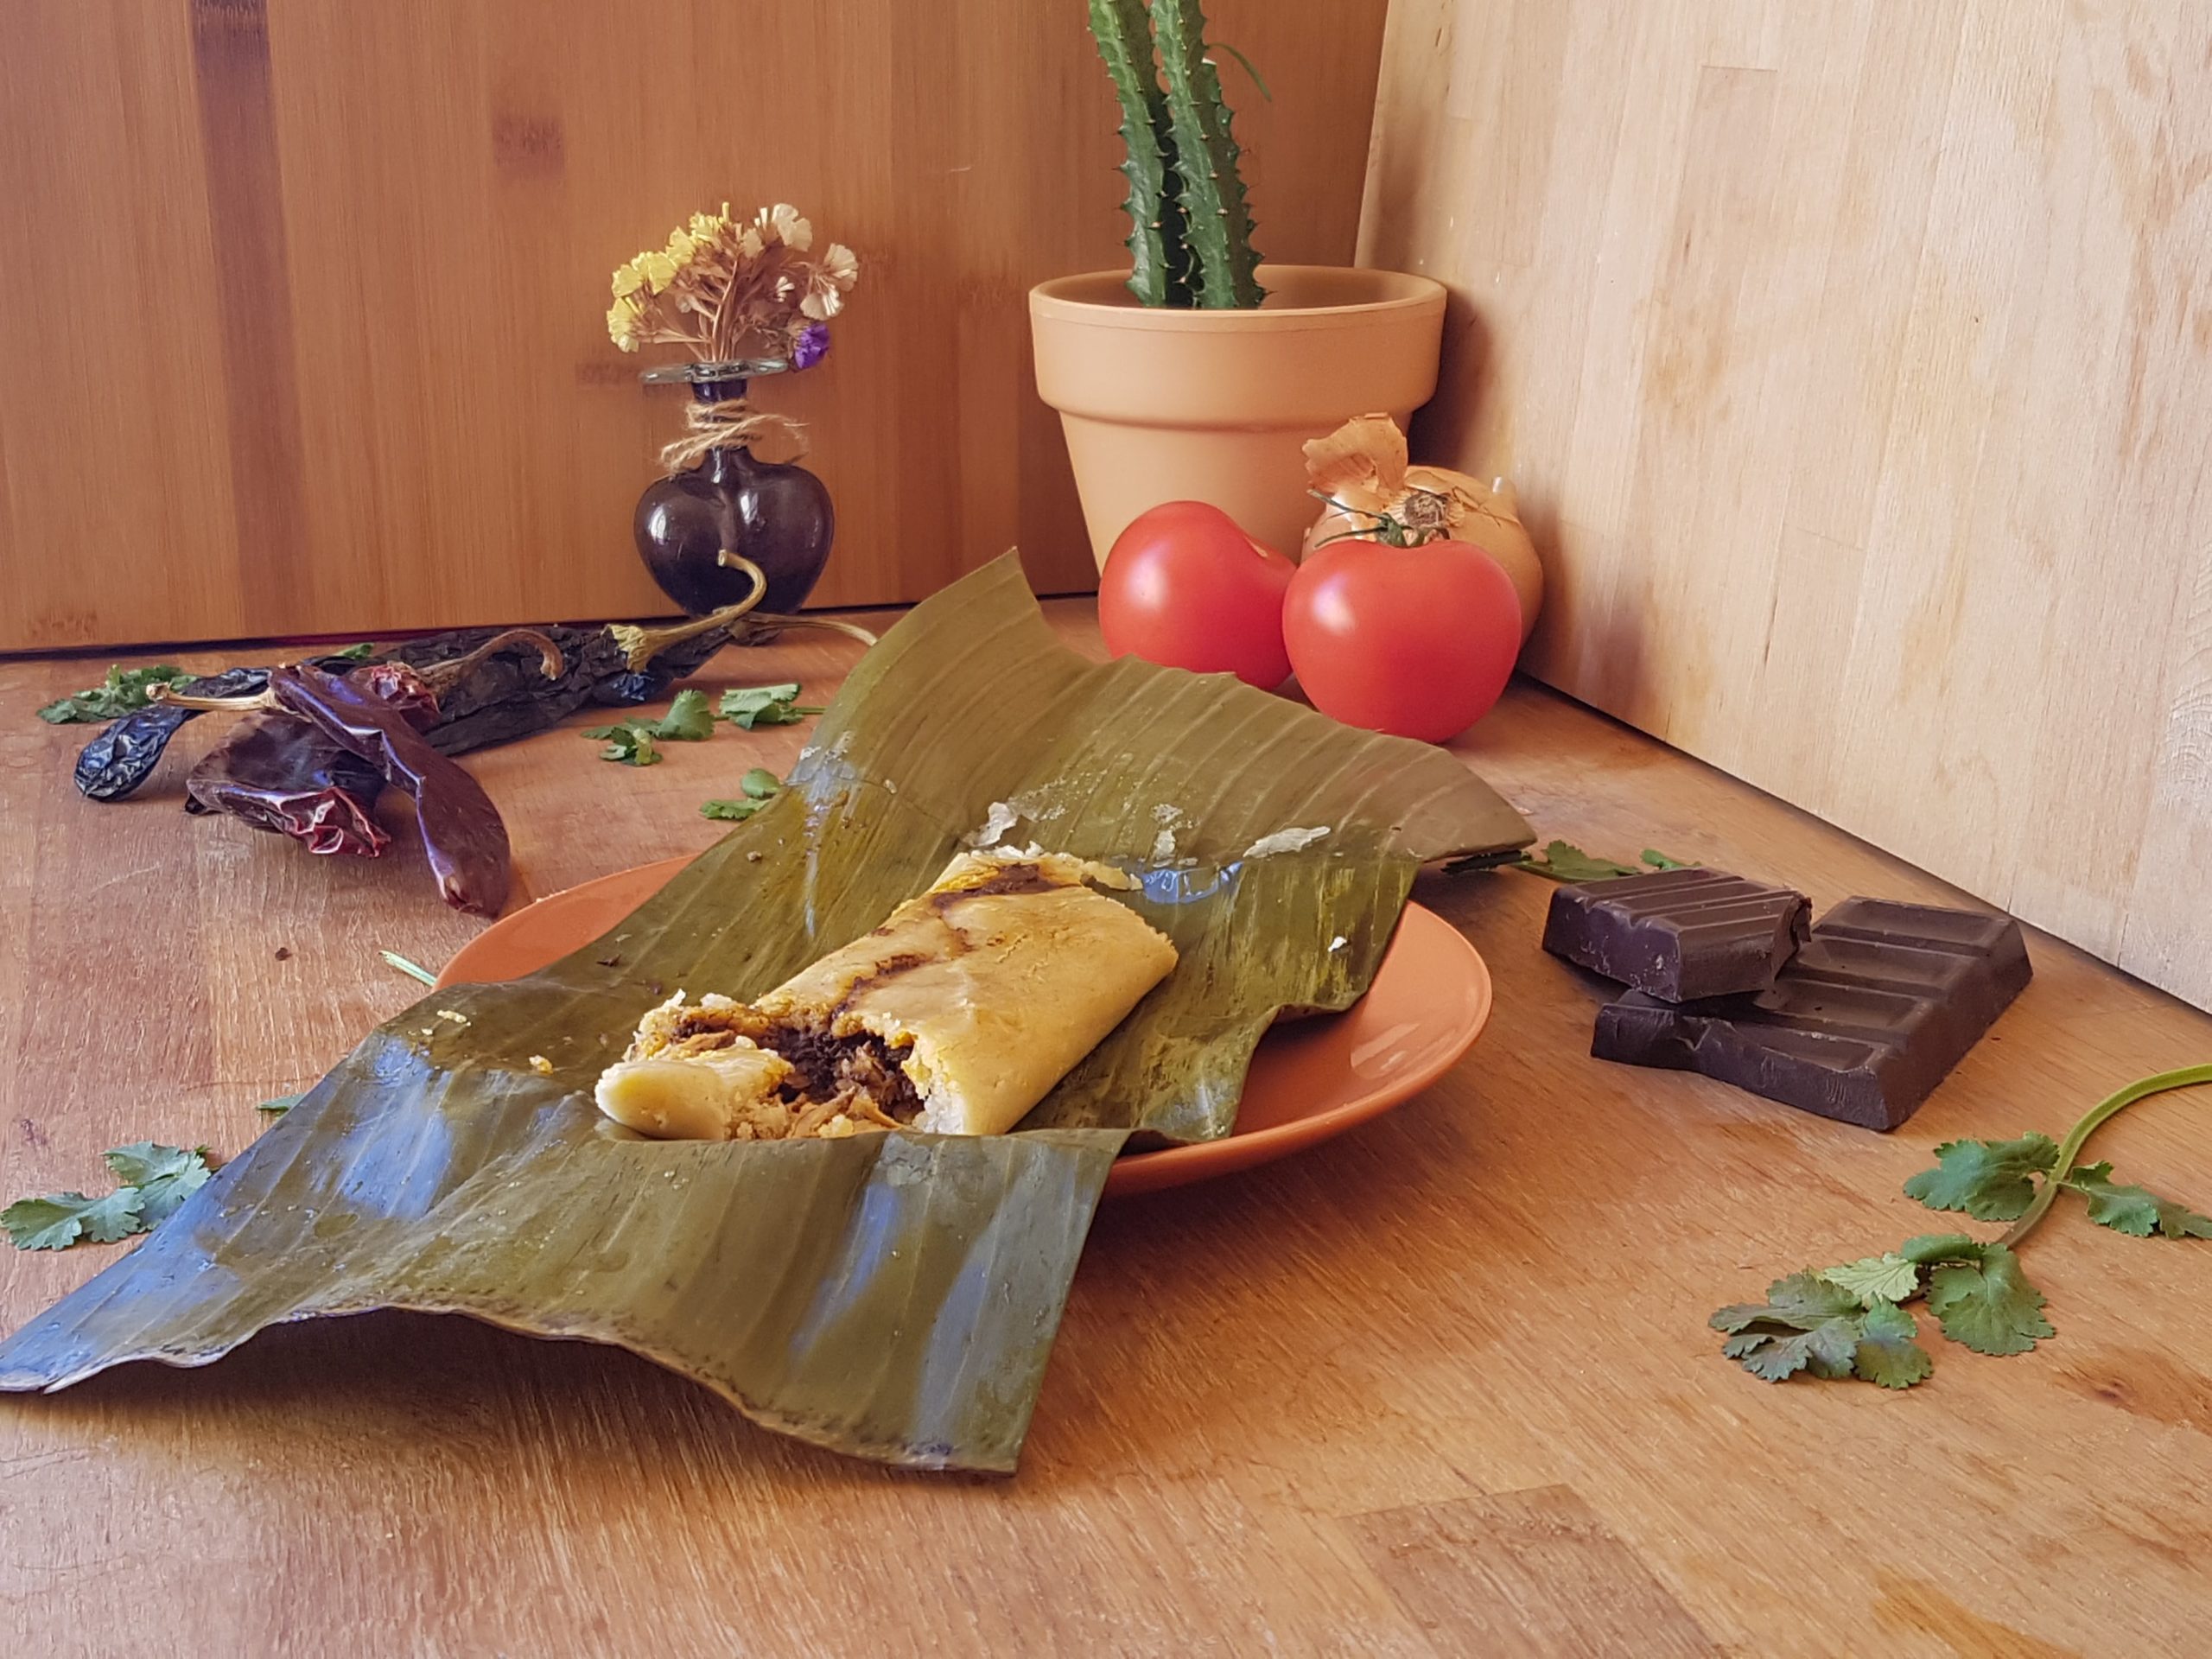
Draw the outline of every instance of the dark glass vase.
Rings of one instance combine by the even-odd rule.
[[[639,552],[659,588],[688,614],[702,615],[744,600],[752,589],[749,575],[722,558],[725,552],[743,556],[761,568],[768,584],[758,609],[771,613],[795,613],[808,597],[828,559],[834,535],[834,513],[830,494],[819,479],[801,466],[760,461],[742,444],[711,449],[697,466],[650,485],[639,499],[632,524]],[[693,365],[647,378],[686,380],[698,403],[710,404],[743,397],[747,380],[730,372],[735,365]],[[743,365],[749,372],[775,372],[783,365]]]

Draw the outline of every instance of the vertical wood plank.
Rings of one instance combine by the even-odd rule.
[[[2093,0],[2067,8],[1988,0],[1547,6],[1399,0],[1391,16],[1361,240],[1365,257],[1439,276],[1453,291],[1446,387],[1415,425],[1416,455],[1513,478],[1548,563],[1548,601],[1526,660],[1540,677],[2202,1003],[2212,1003],[2212,874],[2190,852],[2212,827],[2211,611],[2212,294],[2212,45],[2201,10],[2162,0]],[[1523,57],[1516,43],[1537,29],[1563,42],[1555,56]]]
[[[244,589],[281,615],[297,612],[302,596],[300,550],[308,532],[303,501],[298,367],[295,352],[281,180],[271,86],[266,0],[190,0],[192,72],[201,141],[226,404],[230,479],[237,511],[238,578]]]
[[[710,0],[648,0],[615,10],[569,0],[395,1],[364,8],[327,0],[189,0],[151,10],[134,0],[22,0],[0,71],[0,183],[10,202],[0,247],[19,301],[0,327],[0,476],[6,478],[0,649],[666,613],[631,547],[630,514],[661,442],[680,429],[680,393],[646,393],[603,333],[608,271],[702,204],[790,200],[862,255],[863,276],[823,368],[759,386],[757,400],[803,418],[839,512],[839,542],[817,603],[912,601],[1018,542],[1039,588],[1078,591],[1096,580],[1055,416],[1033,393],[1024,294],[1037,280],[1122,260],[1116,110],[1077,0],[871,1],[780,9]],[[1344,263],[1352,256],[1386,0],[1218,0],[1213,35],[1246,53],[1270,81],[1274,103],[1226,66],[1266,252],[1285,262]]]
[[[162,638],[180,616],[209,634],[239,632],[245,593],[236,572],[219,321],[185,7],[147,10],[127,0],[29,0],[10,8],[0,70],[0,257],[12,300],[0,334],[0,463],[6,474],[8,519],[0,527],[0,647],[60,647],[111,639]]]

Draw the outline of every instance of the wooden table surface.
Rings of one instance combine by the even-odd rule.
[[[2212,1642],[2212,1246],[2133,1240],[2061,1216],[2024,1253],[2060,1336],[2031,1356],[1987,1359],[1935,1339],[1936,1377],[1904,1395],[1854,1384],[1762,1385],[1720,1357],[1705,1316],[1785,1271],[1873,1252],[1936,1224],[1897,1190],[1943,1139],[2060,1130],[2097,1096],[2143,1072],[2212,1058],[2212,1020],[2037,935],[2035,983],[1917,1116],[1888,1138],[1824,1122],[1695,1077],[1612,1067],[1586,1058],[1599,987],[1536,948],[1547,884],[1502,874],[1424,880],[1416,896],[1468,932],[1495,973],[1497,1014],[1467,1061],[1406,1108],[1326,1147],[1247,1175],[1104,1208],[1093,1230],[1020,1474],[1008,1481],[886,1471],[775,1438],[699,1389],[621,1351],[520,1338],[454,1318],[387,1314],[276,1330],[204,1371],[130,1367],[55,1396],[0,1400],[0,1623],[17,1654],[1589,1654],[2181,1655]],[[76,797],[67,763],[90,729],[36,723],[35,704],[96,677],[101,664],[42,659],[0,666],[0,1185],[9,1195],[103,1184],[102,1148],[144,1137],[236,1153],[259,1128],[254,1102],[304,1086],[418,988],[381,963],[378,946],[436,965],[480,925],[440,906],[408,841],[379,863],[315,859],[283,840],[177,810],[183,760],[215,739],[220,716],[197,721],[143,799],[99,807]],[[1945,899],[1942,886],[1764,796],[1537,688],[1522,686],[1457,749],[1548,834],[1629,855],[1646,845],[1802,885],[1821,905],[1853,893]],[[524,899],[714,840],[695,808],[753,765],[787,766],[804,727],[676,745],[649,771],[607,766],[570,730],[470,761],[508,817]],[[2099,1139],[2122,1173],[2212,1207],[2212,1097],[2182,1095],[2143,1106]],[[829,692],[849,646],[796,636],[709,665],[706,686],[793,678]],[[10,1329],[112,1256],[0,1251],[0,1319]],[[1054,607],[1069,638],[1096,644],[1087,607]]]

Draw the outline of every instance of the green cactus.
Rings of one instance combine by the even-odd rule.
[[[1249,308],[1259,305],[1265,293],[1255,275],[1259,257],[1251,242],[1252,223],[1238,169],[1241,152],[1231,134],[1231,118],[1215,67],[1206,55],[1205,20],[1198,0],[1150,0],[1151,22],[1166,79],[1166,99],[1175,168],[1181,179],[1181,204],[1197,304],[1209,308]],[[1094,15],[1104,0],[1094,0]]]
[[[1133,263],[1128,286],[1144,305],[1189,307],[1193,303],[1179,176],[1174,164],[1166,103],[1155,73],[1153,39],[1141,0],[1090,0],[1090,27],[1117,93],[1123,117],[1121,130],[1128,155],[1122,169],[1130,187],[1126,206],[1132,224],[1128,245]]]

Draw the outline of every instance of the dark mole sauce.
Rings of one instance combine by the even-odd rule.
[[[910,1122],[921,1113],[922,1100],[902,1065],[909,1049],[894,1049],[871,1033],[838,1038],[821,1030],[779,1024],[766,1030],[744,1032],[761,1046],[780,1054],[794,1069],[780,1091],[790,1101],[829,1101],[846,1088],[856,1089],[868,1096],[885,1115],[901,1123]],[[1068,884],[1050,879],[1036,863],[1006,864],[975,883],[928,894],[928,902],[941,913],[963,897],[1048,893]],[[871,986],[933,961],[928,954],[907,953],[885,958],[848,987],[838,1010]],[[735,1027],[728,1020],[704,1016],[680,1020],[674,1032],[676,1041],[709,1033],[731,1033]]]
[[[961,899],[972,896],[1030,893],[1054,891],[1068,884],[1050,879],[1038,865],[1032,863],[1006,864],[979,880],[949,890],[931,893],[928,897],[931,904],[940,911]]]
[[[902,1123],[911,1122],[922,1109],[920,1096],[900,1065],[906,1051],[893,1049],[870,1033],[839,1038],[820,1031],[795,1027],[775,1027],[759,1039],[792,1065],[795,1074],[783,1084],[783,1095],[791,1101],[828,1101],[849,1086],[867,1094],[884,1114]]]

